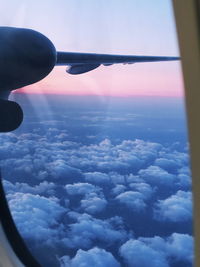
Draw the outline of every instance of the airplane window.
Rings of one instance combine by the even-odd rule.
[[[92,266],[105,267],[129,266],[142,267],[193,266],[192,198],[190,165],[184,97],[184,90],[174,17],[171,1],[128,0],[108,1],[55,1],[51,0],[33,1],[14,0],[10,2],[1,1],[1,26],[27,28],[41,33],[50,39],[58,52],[54,69],[37,79],[33,68],[37,65],[37,72],[44,68],[40,60],[50,60],[47,51],[50,45],[41,49],[39,41],[33,49],[32,35],[39,36],[37,32],[30,32],[30,44],[26,38],[26,32],[22,31],[12,44],[19,45],[11,57],[15,63],[25,64],[14,69],[7,67],[12,75],[16,70],[19,88],[11,93],[9,99],[18,103],[22,108],[24,117],[20,127],[11,132],[0,134],[0,155],[3,183],[10,210],[16,225],[28,248],[41,266]],[[12,31],[18,36],[17,28],[0,28],[0,35]],[[23,62],[26,56],[33,61],[31,67]]]

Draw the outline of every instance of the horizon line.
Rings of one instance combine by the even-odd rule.
[[[151,94],[145,95],[141,95],[137,94],[133,95],[124,95],[116,94],[118,95],[104,94],[71,94],[60,92],[54,93],[56,92],[26,92],[14,90],[12,93],[14,95],[20,94],[25,95],[47,95],[64,96],[83,97],[104,97],[125,98],[149,98],[169,98],[184,99],[185,97],[185,95],[184,94],[180,95],[153,95],[155,94],[149,95]]]

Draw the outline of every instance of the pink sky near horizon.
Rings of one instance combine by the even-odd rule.
[[[56,67],[46,78],[39,82],[16,91],[15,92],[36,94],[40,93],[47,94],[84,95],[91,95],[114,96],[126,97],[133,96],[146,96],[179,97],[183,97],[184,94],[182,77],[180,67],[180,63],[174,62],[162,62],[160,63],[146,63],[130,65],[121,65],[109,67],[102,67],[89,73],[87,73],[80,75],[70,75],[65,72],[65,67]]]

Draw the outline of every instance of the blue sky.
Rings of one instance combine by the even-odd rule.
[[[178,53],[172,6],[170,1],[157,0],[155,4],[147,0],[128,0],[124,1],[120,0],[112,0],[108,1],[104,0],[97,1],[89,0],[81,1],[83,0],[67,1],[63,0],[57,1],[52,0],[34,1],[19,1],[15,0],[2,3],[1,12],[1,25],[8,25],[29,27],[40,31],[47,35],[55,44],[58,49],[79,50],[86,50],[102,52],[108,51],[110,45],[117,53],[120,49],[122,54],[127,52],[132,53],[164,54],[177,55]]]

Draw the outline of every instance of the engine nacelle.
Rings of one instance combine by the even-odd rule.
[[[15,102],[7,100],[1,99],[0,100],[0,132],[9,132],[14,130],[19,127],[23,120],[23,112],[20,106]]]
[[[56,61],[56,50],[54,46],[50,40],[42,34],[36,31],[28,29],[8,27],[0,27],[0,91],[8,90],[10,91],[36,82],[42,79],[49,74],[55,65]]]
[[[74,65],[70,65],[66,70],[66,72],[73,75],[85,73],[95,69],[99,67],[102,64],[76,64]]]

